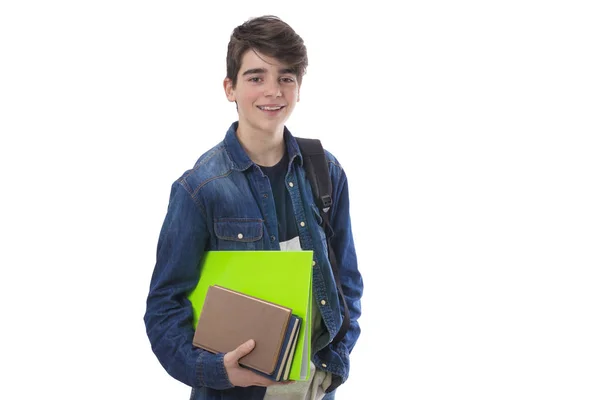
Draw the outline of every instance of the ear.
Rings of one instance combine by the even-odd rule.
[[[234,102],[236,100],[235,96],[235,92],[233,86],[233,81],[229,78],[225,78],[223,84],[224,90],[227,98],[230,102]]]
[[[297,97],[296,103],[297,102],[301,101],[300,100],[300,92],[301,86],[298,86]]]

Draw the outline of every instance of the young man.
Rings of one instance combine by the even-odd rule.
[[[301,83],[308,61],[303,41],[290,26],[272,15],[248,20],[232,32],[227,55],[227,75],[224,84],[227,100],[236,103],[239,119],[230,126],[223,141],[200,157],[193,169],[186,171],[172,186],[168,209],[159,237],[156,264],[151,281],[144,320],[154,353],[171,376],[192,387],[192,399],[333,399],[336,388],[348,378],[349,354],[361,333],[358,323],[363,284],[357,265],[350,222],[348,188],[345,172],[333,156],[326,152],[332,184],[332,205],[329,211],[331,225],[334,235],[331,240],[340,273],[340,280],[350,317],[349,329],[340,341],[332,342],[342,324],[344,309],[328,257],[325,232],[319,224],[321,219],[303,165],[303,159],[296,141],[285,125],[299,99]],[[192,307],[186,297],[198,282],[200,265],[204,252],[210,250],[301,250],[314,249],[313,272],[313,316],[311,379],[307,382],[275,383],[240,366],[237,360],[252,350],[254,343],[250,340],[228,354],[215,354],[193,347]]]

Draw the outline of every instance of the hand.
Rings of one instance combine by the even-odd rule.
[[[224,357],[224,364],[231,385],[244,387],[251,386],[260,386],[267,387],[273,385],[292,383],[290,382],[275,382],[248,369],[240,366],[238,360],[251,352],[254,349],[255,343],[252,339],[244,343],[234,350],[225,354]]]

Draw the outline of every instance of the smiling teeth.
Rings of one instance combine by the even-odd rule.
[[[262,110],[273,111],[278,110],[282,108],[281,106],[277,107],[271,107],[261,106],[263,107],[258,107]]]

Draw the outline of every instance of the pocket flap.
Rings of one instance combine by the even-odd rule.
[[[215,221],[214,226],[216,236],[222,240],[227,240],[243,242],[252,242],[261,239],[263,235],[263,221],[259,219],[245,219],[228,218],[224,219],[219,219]]]

